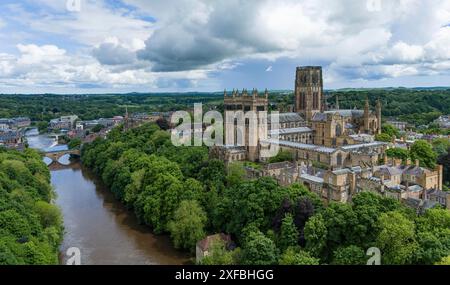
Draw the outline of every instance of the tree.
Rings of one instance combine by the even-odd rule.
[[[386,151],[386,155],[390,158],[393,158],[400,159],[404,162],[408,159],[409,155],[409,154],[408,150],[399,148],[391,148]]]
[[[95,133],[99,133],[101,130],[105,128],[106,127],[100,124],[97,124],[97,125],[93,127],[91,131]]]
[[[170,128],[170,124],[167,120],[163,118],[159,118],[156,123],[157,123],[159,127],[163,130],[169,130]]]
[[[410,155],[412,160],[419,160],[421,166],[433,169],[435,169],[437,156],[432,147],[429,143],[423,140],[417,140],[411,147],[410,151]]]
[[[35,205],[35,209],[38,214],[39,214],[42,226],[45,228],[50,227],[61,227],[62,225],[62,216],[59,208],[44,201],[38,201]]]
[[[446,266],[450,265],[450,255],[446,257],[445,257],[439,262],[436,263],[436,265],[448,265]]]
[[[305,231],[306,248],[312,255],[317,256],[321,256],[326,246],[327,242],[327,228],[324,220],[322,214],[317,214],[309,219],[305,226],[304,233]]]
[[[382,127],[382,133],[389,135],[392,139],[395,135],[395,137],[399,138],[400,136],[399,130],[393,126],[389,124],[383,124]]]
[[[234,162],[236,163],[232,163],[228,166],[227,185],[229,186],[238,185],[244,181],[246,173],[243,164],[239,162]]]
[[[168,228],[176,248],[180,248],[194,252],[196,243],[205,236],[204,227],[207,219],[206,215],[199,205],[197,201],[191,200],[189,201],[182,201],[179,207],[175,212],[173,220],[169,223]]]
[[[298,249],[295,247],[289,247],[283,254],[280,258],[279,263],[281,265],[319,265],[320,261],[319,259],[312,257],[309,253],[302,250]]]
[[[236,263],[234,259],[234,255],[232,251],[228,251],[226,248],[225,242],[222,240],[218,239],[213,241],[210,245],[209,252],[209,254],[202,259],[201,264],[202,265],[232,265]]]
[[[70,141],[68,144],[69,149],[73,149],[77,148],[81,146],[82,142],[80,138],[75,138],[71,140]]]
[[[382,263],[388,265],[398,265],[411,264],[413,259],[414,253],[417,249],[417,243],[415,239],[415,227],[414,222],[405,217],[401,212],[389,212],[381,215],[378,221],[379,233],[376,240],[376,246],[382,251]]]
[[[450,147],[450,139],[446,138],[437,138],[432,141],[433,150],[434,150],[438,157],[440,157],[448,155]]]
[[[273,265],[277,263],[277,249],[273,241],[265,236],[265,235],[258,231],[259,232],[251,232],[247,238],[243,249],[242,256],[244,264],[249,265]]]
[[[269,163],[277,163],[281,162],[292,161],[293,160],[293,156],[291,152],[287,151],[281,151],[274,157],[270,158]]]
[[[365,265],[367,262],[367,258],[363,249],[357,246],[353,245],[346,247],[341,247],[336,250],[333,255],[333,259],[332,264],[337,265]]]
[[[378,134],[375,136],[375,140],[377,141],[390,143],[392,141],[392,137],[389,135],[385,133],[380,133],[382,134]]]
[[[281,250],[285,250],[290,247],[295,246],[297,246],[299,239],[299,233],[294,223],[294,220],[291,214],[286,214],[282,222],[279,239],[278,243],[279,247]]]

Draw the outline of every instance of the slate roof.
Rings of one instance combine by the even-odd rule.
[[[284,141],[280,140],[268,139],[266,140],[262,140],[261,142],[263,143],[272,144],[299,149],[306,150],[310,150],[325,153],[333,153],[337,150],[334,148],[325,147],[311,144],[306,144],[294,142]]]
[[[419,176],[425,173],[430,174],[431,172],[431,171],[425,168],[414,166],[407,166],[406,168],[405,166],[403,172],[408,175],[412,175]]]
[[[400,175],[404,172],[400,169],[395,167],[385,166],[381,166],[377,171],[381,172],[383,174],[391,176]]]
[[[314,131],[310,128],[306,127],[300,127],[298,128],[290,128],[284,129],[272,130],[268,133],[271,135],[274,135],[278,130],[279,135],[291,134],[302,133],[310,133]]]
[[[317,113],[313,115],[312,120],[312,121],[317,122],[325,122],[327,119],[327,114],[325,113]]]
[[[432,189],[427,192],[428,197],[429,196],[436,196],[440,198],[446,199],[449,194],[450,196],[450,193],[448,192],[441,191],[441,190]]]
[[[345,146],[341,147],[342,149],[347,151],[350,150],[355,150],[363,148],[377,147],[385,145],[387,145],[387,143],[381,142],[371,142],[373,143],[368,143],[352,145]]]
[[[300,178],[305,180],[310,181],[317,183],[324,183],[324,179],[319,177],[307,174],[302,174],[300,177]]]
[[[279,116],[279,123],[283,123],[298,122],[304,122],[304,119],[297,113],[280,113]],[[272,118],[276,115],[272,114],[270,115],[269,116],[269,122],[272,122]]]

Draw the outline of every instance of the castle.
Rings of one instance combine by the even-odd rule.
[[[268,149],[273,145],[292,154],[293,161],[270,164],[264,164],[262,170],[247,169],[248,175],[254,177],[269,176],[274,178],[282,185],[289,185],[296,182],[300,182],[324,199],[330,201],[349,202],[353,194],[363,191],[371,191],[422,207],[430,207],[437,203],[438,199],[442,193],[442,165],[433,170],[420,167],[418,162],[402,164],[400,160],[389,160],[384,154],[391,144],[375,141],[375,136],[381,133],[382,117],[382,105],[379,99],[373,111],[367,98],[364,110],[351,109],[347,110],[340,109],[338,96],[333,110],[328,110],[323,89],[322,67],[297,67],[295,82],[295,93],[294,112],[268,115],[268,129],[256,128],[251,118],[238,118],[245,121],[244,127],[238,127],[234,116],[226,116],[225,127],[228,145],[211,147],[211,155],[228,163],[239,161],[268,162],[268,159],[261,155],[262,151]],[[224,113],[256,111],[261,112],[269,110],[269,98],[267,89],[262,96],[256,89],[250,93],[244,89],[241,93],[235,90],[230,94],[224,93]],[[446,207],[450,207],[450,195],[446,195],[441,204]],[[259,124],[264,118],[254,118]],[[244,143],[238,144],[239,136]]]

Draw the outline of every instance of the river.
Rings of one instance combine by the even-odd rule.
[[[73,247],[80,249],[81,255],[81,264],[87,265],[175,265],[188,263],[189,257],[173,249],[168,237],[154,235],[148,227],[139,224],[134,214],[125,208],[88,169],[84,168],[79,161],[70,161],[68,157],[63,157],[59,160],[64,167],[58,167],[58,170],[51,168],[51,182],[57,194],[55,203],[62,209],[65,230],[64,239],[60,249],[61,264],[66,264],[67,259],[66,250]],[[28,142],[31,148],[40,149],[46,149],[50,147],[56,147],[60,148],[66,146],[58,146],[53,139],[37,134],[36,129],[27,133]],[[44,160],[49,165],[48,158]]]

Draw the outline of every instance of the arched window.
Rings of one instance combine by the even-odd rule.
[[[342,166],[342,155],[340,152],[337,156],[337,164],[338,166]]]
[[[335,129],[336,133],[336,136],[341,136],[342,134],[342,128],[340,124],[337,124],[336,127],[336,131]]]

